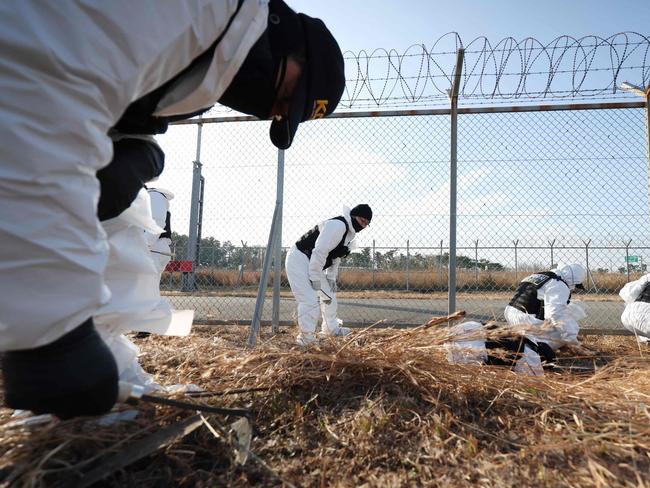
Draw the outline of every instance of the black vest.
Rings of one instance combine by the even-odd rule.
[[[348,247],[344,245],[349,228],[347,221],[342,215],[328,220],[337,220],[342,221],[345,225],[345,232],[339,244],[328,254],[325,265],[322,269],[326,269],[332,265],[334,259],[347,256],[350,252]],[[320,233],[318,225],[304,234],[295,244],[297,248],[309,258],[310,258],[317,239]]]
[[[642,290],[640,294],[635,300],[635,302],[643,302],[650,303],[650,282],[647,282]]]
[[[516,363],[522,356],[524,352],[524,348],[527,346],[534,351],[540,356],[541,362],[545,365],[554,361],[555,357],[555,353],[548,344],[541,342],[537,344],[523,336],[518,337],[504,337],[494,340],[486,340],[486,348],[488,352],[486,364],[492,365],[507,366],[514,370]],[[503,352],[497,355],[491,354],[493,349],[499,349]]]
[[[536,273],[525,278],[519,285],[516,290],[515,294],[511,300],[509,305],[525,313],[533,315],[540,320],[544,320],[544,301],[537,298],[537,291],[549,281],[553,279],[566,283],[561,277],[550,271]],[[567,303],[567,305],[570,301],[570,294]]]
[[[184,75],[198,64],[204,62],[210,62],[214,54],[216,47],[225,35],[243,3],[243,0],[238,0],[237,8],[230,18],[223,32],[208,49],[196,58],[183,70],[161,86],[131,103],[113,128],[121,134],[148,134],[152,135],[165,133],[170,122],[192,118],[205,112],[212,107],[206,107],[191,113],[168,116],[153,116],[160,101],[175,84]]]

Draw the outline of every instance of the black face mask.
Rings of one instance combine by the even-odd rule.
[[[269,19],[267,28],[250,50],[241,67],[218,102],[240,112],[252,115],[262,119],[269,119],[277,93],[277,89],[282,85],[286,70],[286,61],[288,57],[304,50],[303,30],[302,25],[296,13],[281,0],[269,0]]]
[[[351,216],[352,225],[354,229],[357,233],[364,229],[361,224],[358,223],[357,219],[354,218],[354,216]]]
[[[249,52],[244,62],[231,83],[219,100],[220,103],[237,111],[264,119],[269,119],[272,107],[276,97],[275,83],[282,58],[276,58],[272,55],[268,32],[268,29],[254,45]]]

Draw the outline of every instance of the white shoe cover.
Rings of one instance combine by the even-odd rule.
[[[325,331],[321,333],[322,336],[327,337],[343,337],[348,335],[351,333],[351,329],[347,327],[343,327],[339,326],[338,328],[332,331]]]
[[[319,340],[318,339],[314,334],[305,333],[301,333],[297,336],[296,340],[296,344],[300,346],[307,346],[311,344],[318,344]]]

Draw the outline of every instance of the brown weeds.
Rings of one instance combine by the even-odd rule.
[[[103,486],[238,486],[291,484],[301,486],[648,486],[650,467],[650,356],[630,338],[589,338],[586,344],[596,356],[561,356],[558,370],[540,378],[519,376],[503,368],[448,365],[445,356],[446,329],[434,327],[407,330],[365,329],[345,338],[323,340],[320,346],[303,349],[293,345],[293,330],[274,336],[264,330],[259,348],[245,350],[246,328],[232,327],[201,328],[188,338],[150,338],[140,341],[143,365],[163,384],[194,383],[216,395],[193,400],[221,406],[252,405],[255,428],[251,450],[264,464],[250,460],[243,466],[236,465],[231,448],[204,427],[152,455],[110,475]],[[10,428],[9,412],[4,410],[0,419],[1,478],[18,486],[67,486],[80,479],[78,475],[101,463],[104,456],[194,413],[144,405],[137,420],[104,427],[86,419],[50,423],[34,428]],[[236,394],[222,394],[236,389],[254,390]]]

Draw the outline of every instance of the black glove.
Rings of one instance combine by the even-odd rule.
[[[10,408],[29,410],[36,414],[51,413],[63,419],[85,415],[98,415],[109,411],[116,402],[118,393],[118,375],[117,366],[112,353],[96,331],[91,318],[75,329],[50,344],[32,349],[6,352],[2,356],[2,370],[4,378],[5,396],[5,404]]]

